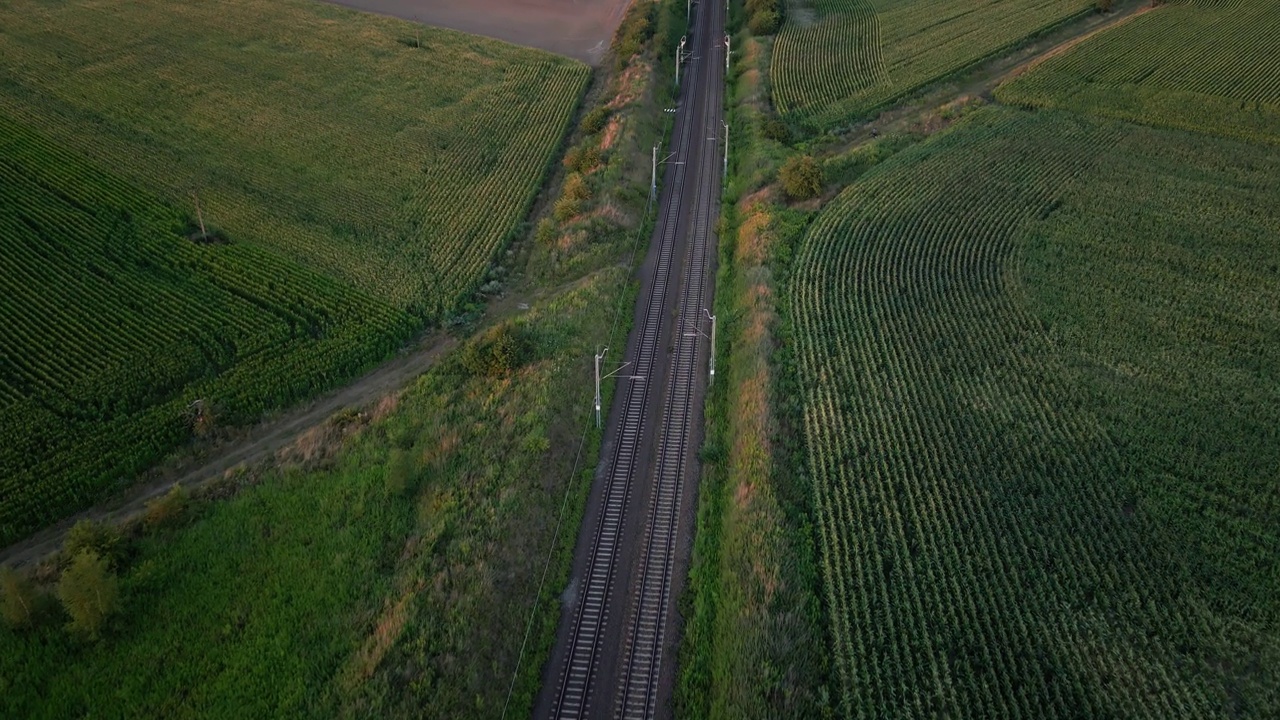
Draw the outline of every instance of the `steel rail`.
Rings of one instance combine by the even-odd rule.
[[[705,303],[709,237],[719,201],[718,141],[719,124],[721,89],[720,63],[711,58],[720,43],[722,16],[717,0],[703,0],[711,9],[697,21],[694,44],[701,48],[696,71],[688,73],[681,94],[680,111],[676,117],[672,149],[680,156],[664,185],[656,268],[647,294],[632,368],[636,379],[630,379],[623,393],[616,439],[604,477],[601,513],[590,542],[586,574],[570,617],[568,646],[552,699],[551,716],[558,718],[602,717],[607,710],[606,700],[612,700],[615,717],[652,718],[657,712],[663,643],[669,610],[683,480],[689,463],[689,436],[697,416],[699,339],[697,323]],[[620,605],[615,590],[619,553],[638,460],[655,399],[663,406],[639,575],[626,581],[635,582],[625,636],[617,698],[597,697],[597,670],[604,652],[611,605]],[[688,238],[672,369],[668,376],[665,398],[649,391],[656,377],[673,264],[682,229]],[[687,173],[691,164],[694,172],[692,231],[680,223]],[[718,137],[706,138],[709,126]]]
[[[678,231],[678,219],[688,163],[674,164],[669,190],[664,186],[665,202],[662,212],[660,246],[653,284],[649,289],[637,353],[633,361],[634,373],[639,380],[627,380],[620,428],[609,465],[601,515],[591,545],[589,567],[572,620],[569,648],[558,684],[552,712],[556,718],[580,718],[585,716],[604,637],[604,628],[608,618],[608,599],[612,592],[626,506],[631,494],[631,485],[644,426],[644,417],[650,394],[648,379],[653,376],[662,332],[664,311]],[[676,116],[674,135],[681,152],[688,148],[693,124],[683,112]],[[687,85],[683,93],[686,97],[691,93]]]

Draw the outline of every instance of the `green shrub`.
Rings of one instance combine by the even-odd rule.
[[[779,179],[786,195],[793,200],[802,200],[812,198],[821,193],[823,182],[823,172],[821,167],[811,155],[790,157],[779,171]]]
[[[581,173],[574,172],[570,174],[566,179],[562,193],[562,197],[569,197],[577,200],[584,201],[590,199],[591,195],[591,190],[587,185]]]
[[[567,196],[563,196],[555,203],[553,211],[553,216],[557,222],[564,222],[576,216],[579,212],[581,208],[581,203],[578,199]]]
[[[782,143],[786,143],[790,141],[791,137],[790,129],[787,124],[777,119],[770,119],[763,124],[762,133],[765,138]]]
[[[601,153],[598,147],[591,146],[584,148],[578,153],[575,164],[572,168],[584,174],[589,172],[595,168],[601,163],[602,157]]]
[[[144,518],[145,525],[150,529],[161,527],[176,523],[183,515],[187,509],[189,502],[189,494],[185,487],[177,483],[161,497],[152,500],[147,503]]]
[[[418,475],[418,469],[412,452],[402,449],[396,449],[392,451],[387,467],[385,482],[386,492],[391,496],[401,496],[415,488]]]
[[[470,343],[464,350],[462,356],[462,364],[472,375],[494,377],[509,373],[526,363],[532,355],[533,343],[527,332],[508,323],[493,329],[480,338]]]
[[[582,148],[580,147],[572,147],[564,156],[562,163],[564,167],[572,170],[576,170],[581,162]]]
[[[555,221],[550,218],[543,218],[538,224],[536,228],[534,237],[536,242],[541,245],[549,245],[555,240],[557,233],[557,226]]]
[[[609,109],[604,106],[599,106],[587,113],[581,122],[580,126],[583,132],[589,134],[594,134],[600,132],[605,126],[608,120],[610,113]]]
[[[76,523],[69,532],[63,547],[64,562],[70,562],[84,551],[89,551],[102,558],[112,565],[119,559],[121,537],[118,529],[111,525],[85,519]]]
[[[72,631],[83,634],[91,638],[97,638],[107,618],[116,611],[118,596],[117,578],[110,568],[108,560],[90,549],[79,551],[71,564],[63,573],[58,586],[58,595],[71,620],[69,627]]]
[[[19,629],[30,627],[33,623],[36,597],[35,591],[29,579],[8,566],[0,566],[0,606],[5,622],[10,628]]]

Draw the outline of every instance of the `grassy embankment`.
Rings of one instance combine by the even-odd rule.
[[[494,289],[506,269],[489,267],[530,207],[589,77],[586,66],[545,53],[439,30],[322,4],[299,1],[40,3],[23,0],[0,7],[0,130],[0,257],[0,504],[0,543],[7,543],[127,485],[142,471],[192,438],[255,421],[267,412],[336,385],[383,359],[426,325],[440,321],[474,288]]]
[[[608,111],[586,114],[565,160],[558,197],[548,196],[549,223],[535,222],[513,256],[526,269],[513,292],[527,292],[532,309],[482,332],[407,389],[366,411],[340,414],[283,454],[281,464],[236,472],[211,492],[231,498],[215,502],[201,501],[160,530],[130,532],[115,560],[122,601],[95,643],[68,633],[51,594],[39,599],[34,629],[0,630],[0,710],[5,716],[58,717],[92,711],[107,716],[378,716],[493,717],[502,712],[512,687],[509,715],[527,715],[558,620],[558,595],[566,576],[599,437],[589,427],[591,351],[600,342],[621,343],[635,296],[628,265],[647,236],[648,149],[666,121],[660,112],[668,92],[651,83],[655,73],[667,77],[653,46],[679,37],[668,5],[638,4],[621,29],[614,49],[640,49],[601,77],[588,102]],[[565,196],[575,198],[574,212],[555,214]]]
[[[720,255],[715,306],[719,321],[718,382],[710,388],[696,535],[688,594],[681,600],[686,618],[677,691],[678,713],[688,717],[815,717],[830,712],[826,695],[826,662],[813,542],[807,517],[809,498],[804,469],[792,462],[792,429],[776,403],[788,390],[776,374],[777,282],[771,266],[804,222],[803,214],[781,211],[771,201],[772,188],[760,188],[771,177],[785,149],[760,133],[768,111],[760,74],[767,55],[761,42],[744,29],[734,37],[735,61],[728,83],[728,116],[734,142],[719,231]],[[735,12],[732,25],[743,27],[741,14]]]

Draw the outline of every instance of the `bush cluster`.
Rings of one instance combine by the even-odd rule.
[[[580,123],[580,127],[583,132],[590,135],[597,133],[603,130],[609,118],[610,113],[608,108],[604,106],[598,106],[586,114]]]
[[[615,46],[617,50],[616,60],[618,69],[624,68],[635,54],[641,51],[646,41],[654,34],[654,13],[658,3],[646,2],[632,3],[617,31],[615,37]]]
[[[533,353],[534,344],[527,332],[508,323],[495,328],[468,345],[462,353],[462,364],[471,375],[494,377],[508,373],[518,368],[530,360]]]
[[[815,197],[821,193],[824,180],[823,169],[811,155],[790,157],[779,171],[779,179],[786,195],[793,200],[803,200]]]
[[[747,0],[745,7],[748,15],[748,28],[752,35],[760,36],[775,34],[781,26],[785,15],[785,0]]]
[[[762,128],[762,134],[767,139],[782,143],[788,143],[791,138],[791,134],[790,129],[785,122],[775,118],[764,122]]]

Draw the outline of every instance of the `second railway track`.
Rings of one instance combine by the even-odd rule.
[[[680,543],[682,511],[687,511],[686,480],[699,471],[692,440],[701,430],[704,362],[709,347],[699,322],[709,302],[707,277],[720,191],[719,139],[723,75],[723,7],[715,0],[703,1],[695,14],[692,57],[686,73],[673,134],[676,162],[668,170],[662,194],[650,277],[645,283],[627,356],[634,379],[622,379],[610,419],[611,446],[606,451],[593,508],[583,525],[570,609],[565,613],[538,715],[559,718],[650,718],[664,715],[673,675],[667,645],[670,639],[672,597]],[[674,332],[664,320],[676,316]]]

